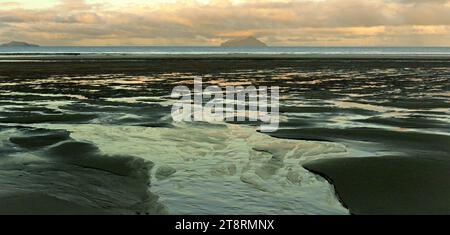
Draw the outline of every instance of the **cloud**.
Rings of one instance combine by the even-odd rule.
[[[123,45],[128,44],[151,45],[215,45],[226,39],[247,35],[256,35],[272,45],[407,45],[450,46],[450,3],[446,0],[368,0],[364,1],[354,0],[325,0],[319,1],[307,0],[253,1],[255,0],[198,2],[185,0],[172,2],[147,4],[135,4],[124,7],[111,3],[91,3],[81,0],[63,0],[54,6],[43,9],[26,9],[18,5],[10,4],[8,8],[0,7],[0,41],[21,40],[43,44],[60,45]]]

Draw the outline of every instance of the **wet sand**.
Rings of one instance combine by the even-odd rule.
[[[435,160],[422,157],[407,157],[385,156],[384,157],[350,158],[320,160],[304,164],[305,168],[326,178],[333,184],[340,199],[352,214],[366,215],[371,214],[392,214],[396,215],[411,214],[450,214],[450,161],[447,159]]]
[[[108,215],[109,213],[105,210],[88,207],[81,206],[74,203],[46,195],[46,194],[31,193],[29,194],[21,194],[8,196],[4,197],[0,197],[0,215]]]
[[[210,188],[228,186],[222,195],[236,195],[236,184],[244,195],[251,195],[247,202],[260,210],[267,209],[266,204],[260,205],[254,199],[260,197],[275,206],[294,203],[292,197],[287,201],[276,201],[282,197],[276,194],[286,184],[296,189],[315,181],[299,168],[301,164],[307,169],[324,177],[334,184],[338,196],[352,214],[450,214],[449,202],[450,142],[448,134],[449,88],[448,77],[449,59],[436,57],[338,57],[221,57],[189,56],[185,57],[159,58],[115,56],[110,58],[77,56],[9,58],[0,56],[0,75],[2,92],[0,96],[0,132],[5,138],[0,141],[1,162],[0,167],[0,185],[8,185],[18,196],[14,199],[0,196],[0,214],[21,213],[53,214],[160,213],[164,209],[157,204],[158,196],[149,192],[150,179],[163,186],[173,178],[176,190],[161,193],[181,212],[200,208],[195,203],[211,202],[199,212],[216,212],[219,204],[233,212],[246,207],[233,208],[235,202],[213,201],[219,193],[197,198],[192,196],[207,183]],[[192,80],[192,76],[205,76],[205,83],[250,82],[256,85],[280,85],[283,93],[281,112],[284,117],[280,130],[267,136],[269,144],[261,146],[246,139],[244,151],[252,153],[229,163],[227,159],[233,159],[242,152],[241,146],[228,139],[249,135],[246,131],[225,137],[215,132],[216,126],[204,124],[199,127],[176,128],[165,117],[170,114],[170,108],[162,104],[174,85]],[[305,204],[293,210],[284,206],[287,212],[324,213],[340,213],[344,210],[327,204],[315,209],[316,201],[294,201]],[[198,165],[191,169],[182,168],[196,161],[202,161],[203,166],[215,165],[213,169],[205,168],[208,175],[212,171],[215,176],[203,175],[208,181],[192,182],[190,173],[199,170]],[[173,155],[179,162],[155,162],[159,173],[154,180],[153,165],[139,157],[150,155]],[[217,162],[212,159],[196,159],[203,144],[228,158]],[[97,145],[108,146],[110,151],[126,152],[125,155],[103,153]],[[347,154],[345,158],[310,160],[320,158],[329,152],[332,158],[339,153]],[[230,130],[224,123],[217,132],[229,134]],[[77,140],[73,136],[102,140],[97,142]],[[177,196],[191,182],[193,190]],[[231,150],[220,152],[227,140]],[[175,155],[189,151],[193,156]],[[118,131],[120,137],[112,138],[113,131]],[[400,153],[392,158],[386,152]],[[295,148],[294,157],[286,153]],[[144,151],[138,149],[147,144],[149,148]],[[359,147],[364,154],[352,150]],[[23,189],[32,185],[32,192]],[[174,164],[177,169],[163,164]],[[173,152],[168,146],[176,145]],[[310,200],[309,195],[299,194]],[[294,145],[290,140],[299,140]],[[55,199],[54,195],[64,199]]]
[[[382,143],[386,149],[394,149],[409,154],[420,153],[423,155],[440,157],[445,158],[449,157],[450,149],[450,136],[448,135],[431,134],[415,132],[400,132],[378,129],[380,128],[366,128],[362,127],[341,129],[337,128],[322,128],[319,127],[315,128],[289,129],[283,129],[269,134],[274,137],[281,138],[304,140],[325,141],[354,141],[378,143]],[[428,123],[424,123],[425,127]]]
[[[0,76],[20,75],[27,76],[42,76],[52,74],[90,74],[123,73],[134,75],[140,75],[158,72],[181,72],[216,73],[246,69],[251,70],[262,70],[296,66],[309,69],[314,68],[331,68],[338,69],[356,66],[361,69],[380,68],[396,68],[434,67],[447,66],[450,60],[448,56],[376,56],[372,55],[362,56],[349,55],[345,56],[278,56],[260,55],[256,56],[228,55],[203,55],[146,56],[114,55],[112,56],[32,56],[22,57],[18,56],[10,57],[0,56]]]

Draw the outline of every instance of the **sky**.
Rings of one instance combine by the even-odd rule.
[[[450,0],[165,0],[0,0],[0,43],[14,40],[46,45],[69,45],[73,46],[88,45],[101,45],[105,46],[120,45],[179,46],[215,46],[226,40],[253,35],[271,46],[450,46]]]

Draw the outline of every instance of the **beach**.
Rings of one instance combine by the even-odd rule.
[[[450,57],[442,55],[158,55],[0,55],[0,199],[0,214],[196,214],[448,214],[450,150]],[[174,87],[180,85],[191,87],[195,77],[201,77],[205,85],[280,86],[280,129],[272,133],[261,133],[255,124],[244,122],[174,122],[171,117],[171,106],[175,101],[170,95]]]

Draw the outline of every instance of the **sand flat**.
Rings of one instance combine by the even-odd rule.
[[[5,197],[0,197],[0,215],[108,215],[109,213],[103,209],[86,207],[67,201],[63,200],[47,195],[40,193],[31,193],[27,194],[22,194],[12,195]]]
[[[345,206],[349,209],[352,214],[450,214],[450,162],[447,160],[432,160],[421,157],[394,157],[387,157],[351,158],[324,159],[304,164],[305,168],[326,178],[333,184],[340,199]]]
[[[37,56],[18,61],[0,60],[0,83],[3,91],[0,95],[0,124],[1,181],[2,191],[24,195],[22,191],[42,192],[85,207],[103,208],[112,213],[125,214],[166,212],[177,214],[195,213],[202,214],[349,214],[338,202],[330,183],[301,167],[305,162],[330,157],[370,157],[365,160],[351,160],[334,164],[330,172],[337,172],[340,178],[347,165],[351,166],[342,182],[352,184],[344,188],[336,180],[340,195],[361,195],[361,204],[349,206],[351,213],[446,213],[446,168],[449,150],[448,130],[450,107],[444,94],[449,90],[450,59],[436,57],[360,58],[334,58],[218,57],[151,57],[103,56],[96,57],[70,56],[55,57]],[[174,123],[170,116],[170,93],[174,87],[181,84],[191,87],[194,77],[203,77],[204,85],[231,85],[280,86],[281,96],[282,129],[269,135],[258,133],[255,125],[247,122],[209,123]],[[389,207],[364,207],[364,203],[382,204],[385,195]],[[143,159],[154,162],[154,170],[142,168]],[[371,156],[408,155],[416,158],[382,157],[373,161]],[[414,183],[426,178],[439,179],[424,186]],[[310,167],[313,162],[305,164],[311,171],[324,176],[322,162],[316,172]],[[392,181],[375,188],[378,179]],[[402,204],[403,195],[410,195],[407,204]],[[374,188],[384,190],[387,194],[373,193]],[[369,186],[353,184],[371,182]],[[410,174],[422,176],[417,179]]]

